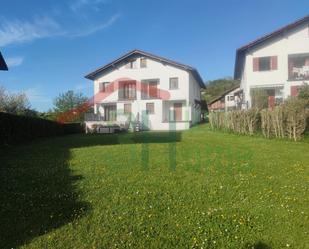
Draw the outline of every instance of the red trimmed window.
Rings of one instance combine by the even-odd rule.
[[[278,57],[276,56],[269,56],[267,57],[254,57],[253,60],[253,71],[255,72],[262,71],[266,71],[277,70],[278,68]]]

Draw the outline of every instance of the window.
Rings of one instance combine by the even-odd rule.
[[[120,100],[131,100],[136,99],[136,82],[134,81],[121,81],[123,82],[119,82],[119,85],[118,96]]]
[[[277,56],[269,56],[267,57],[257,57],[253,58],[253,71],[264,71],[277,70],[278,66],[278,60]]]
[[[116,121],[117,119],[117,110],[116,105],[106,105],[108,106],[104,106],[104,121]]]
[[[228,101],[234,101],[234,97],[235,96],[232,95],[228,96]]]
[[[141,97],[143,99],[154,99],[159,98],[160,93],[158,87],[159,80],[157,79],[152,79],[150,80],[142,80],[142,84],[141,89],[142,87],[141,92],[142,90]]]
[[[125,66],[125,68],[129,69],[133,69],[136,68],[136,60],[132,60],[128,62]]]
[[[146,103],[146,113],[149,114],[154,114],[154,103]]]
[[[271,70],[271,62],[270,58],[272,57],[263,57],[259,58],[259,71],[267,71]]]
[[[147,66],[147,59],[145,58],[141,58],[140,61],[140,68],[146,68]]]
[[[124,104],[124,114],[130,114],[131,112],[131,104]]]
[[[289,74],[289,80],[309,80],[309,54],[293,54],[295,55],[290,55],[288,56]]]
[[[108,90],[107,86],[109,83],[110,82],[100,82],[99,85],[99,92],[107,92],[107,88]]]
[[[170,90],[178,89],[178,78],[176,77],[172,78],[170,78],[169,87]]]

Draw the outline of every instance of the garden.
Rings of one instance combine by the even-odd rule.
[[[95,135],[74,134],[60,137],[42,138],[23,145],[0,147],[0,192],[0,248],[186,248],[306,248],[309,243],[308,229],[309,225],[309,141],[307,136],[297,143],[286,139],[266,139],[259,135],[245,136],[215,131],[205,124],[180,133],[168,132],[153,132]]]

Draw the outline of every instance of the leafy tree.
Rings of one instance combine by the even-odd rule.
[[[241,83],[237,80],[233,80],[233,79],[229,77],[225,77],[227,78],[219,79],[215,80],[206,82],[206,90],[203,91],[202,94],[205,100],[208,102],[220,96],[226,91],[240,84]]]
[[[81,93],[74,93],[74,91],[70,90],[66,92],[61,94],[57,97],[54,100],[54,107],[55,105],[54,111],[57,113],[63,113],[71,110],[78,107],[83,104],[89,99]]]
[[[54,107],[53,111],[49,111],[46,115],[48,119],[57,120],[62,120],[64,117],[67,123],[69,120],[70,122],[77,121],[83,121],[84,112],[83,114],[79,109],[81,107],[87,102],[88,98],[81,93],[74,93],[74,91],[70,90],[66,92],[61,94],[56,98],[54,99],[54,103],[55,109]]]
[[[29,101],[25,93],[20,93],[12,94],[8,93],[4,87],[0,87],[0,111],[19,115],[36,116],[37,114],[36,110],[31,109]]]

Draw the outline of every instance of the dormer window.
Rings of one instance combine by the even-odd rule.
[[[147,59],[145,58],[141,58],[140,61],[140,68],[146,68],[147,66]]]
[[[126,69],[132,69],[136,68],[136,60],[132,60],[128,62],[125,66]]]
[[[178,89],[178,77],[172,77],[174,78],[170,78],[169,84],[169,88],[170,90],[174,90]]]

